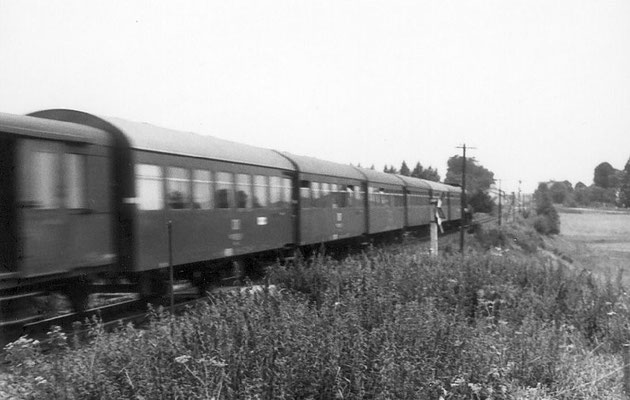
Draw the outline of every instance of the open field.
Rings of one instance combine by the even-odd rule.
[[[565,253],[582,266],[596,273],[608,273],[615,274],[620,270],[624,270],[624,283],[630,283],[630,213],[615,211],[579,209],[560,209],[561,233],[557,239],[557,244]]]

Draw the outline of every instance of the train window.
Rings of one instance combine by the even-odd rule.
[[[363,192],[361,186],[357,186],[354,192],[355,196],[355,198],[357,201],[361,201],[363,197]]]
[[[330,184],[325,182],[321,184],[321,191],[322,197],[324,196],[328,196],[330,193]]]
[[[339,201],[339,192],[338,188],[339,188],[337,184],[331,184],[330,187],[331,194],[330,196],[331,198],[332,208],[337,208],[340,206]]]
[[[300,191],[301,205],[303,208],[312,207],[311,198],[311,189],[310,182],[306,180],[302,180],[300,183]]]
[[[221,172],[216,172],[215,193],[215,201],[216,207],[224,209],[232,207],[234,202],[233,189],[234,186],[233,181],[233,176],[231,173]]]
[[[428,203],[425,198],[427,196],[425,196],[421,194],[413,193],[410,197],[410,204],[415,206],[419,206],[423,205],[428,204]]]
[[[28,167],[29,173],[24,182],[25,187],[23,204],[31,208],[42,209],[52,209],[60,207],[57,189],[59,177],[58,174],[59,166],[58,159],[58,154],[50,152],[34,151],[32,161]]]
[[[327,201],[324,191],[324,183],[313,182],[312,185],[313,207],[317,207],[322,208],[326,207]]]
[[[158,165],[138,164],[135,171],[136,175],[136,182],[137,204],[139,210],[160,210],[163,206],[163,195],[162,174],[162,170]]]
[[[314,207],[322,207],[322,202],[323,202],[321,198],[322,197],[321,188],[321,184],[318,182],[311,182],[311,189],[312,201],[311,206]]]
[[[402,192],[397,192],[396,195],[396,200],[395,200],[397,208],[398,207],[404,207],[404,196]]]
[[[254,193],[253,204],[254,208],[261,208],[269,206],[268,187],[268,176],[254,175]]]
[[[328,207],[329,203],[330,191],[330,184],[325,182],[321,183],[320,190],[320,196],[321,198],[319,204],[320,207],[324,208]]]
[[[281,182],[281,178],[277,176],[272,176],[269,178],[270,194],[270,205],[273,207],[278,207],[282,205],[283,199],[283,190]]]
[[[344,205],[347,207],[352,207],[353,205],[353,200],[355,196],[354,191],[355,193],[355,189],[354,185],[349,185],[345,187],[345,192],[344,196],[346,204]]]
[[[242,209],[248,209],[252,208],[251,176],[246,174],[236,174],[236,204],[237,208]]]
[[[190,174],[188,169],[176,167],[168,167],[167,170],[166,180],[167,192],[167,200],[168,206],[172,209],[186,209],[191,207],[191,203]]]
[[[283,194],[283,201],[287,207],[290,203],[291,205],[292,197],[292,190],[291,180],[288,178],[283,178],[282,183],[284,196]]]
[[[385,190],[382,188],[381,187],[378,191],[381,202],[381,204],[386,206],[390,205],[390,195],[388,194],[386,194]]]
[[[375,187],[369,186],[368,189],[369,202],[374,205],[378,204],[380,203],[380,199],[374,188]]]
[[[422,201],[421,205],[430,205],[430,196],[429,192],[427,192],[421,195]]]
[[[85,191],[86,193],[85,176],[86,171],[85,167],[86,163],[86,158],[84,155],[68,153],[64,155],[65,163],[64,173],[65,177],[65,198],[66,208],[73,209],[80,209],[86,207],[86,201]]]
[[[193,170],[193,207],[196,209],[213,209],[213,204],[212,189],[211,172],[206,170]]]

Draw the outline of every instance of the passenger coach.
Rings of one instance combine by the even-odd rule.
[[[450,186],[237,143],[212,137],[177,131],[115,118],[105,118],[71,110],[45,110],[26,116],[0,114],[0,206],[3,222],[0,226],[0,313],[17,298],[39,292],[61,291],[67,295],[78,310],[86,306],[92,283],[101,282],[99,289],[136,290],[145,295],[163,292],[165,273],[172,257],[178,278],[189,279],[200,287],[225,275],[241,274],[247,263],[262,257],[276,257],[302,247],[349,240],[367,241],[370,237],[425,227],[432,221],[430,199],[441,199],[447,223],[459,221],[460,189]]]

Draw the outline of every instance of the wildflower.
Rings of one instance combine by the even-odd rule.
[[[217,360],[214,356],[209,359],[208,359],[204,357],[196,361],[199,363],[204,364],[205,364],[220,368],[227,366],[228,365],[224,362]]]
[[[463,378],[459,377],[452,381],[450,386],[457,387],[465,383],[465,380]]]
[[[469,383],[468,386],[473,392],[476,395],[478,395],[482,388],[482,386],[478,384],[474,383]]]
[[[43,385],[49,382],[45,379],[41,376],[37,376],[35,379],[36,386],[37,385]]]
[[[184,364],[188,362],[191,358],[191,356],[187,355],[183,355],[175,358],[175,362],[176,362],[180,364]]]

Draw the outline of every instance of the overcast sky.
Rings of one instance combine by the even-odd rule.
[[[436,167],[444,179],[447,158],[460,152],[456,147],[464,143],[477,148],[469,153],[503,180],[503,188],[516,191],[521,179],[524,191],[533,191],[538,181],[554,179],[591,184],[595,165],[605,160],[621,170],[630,156],[630,1],[529,0],[459,1],[274,0],[270,1],[45,1],[0,0],[0,111],[21,114],[48,108],[71,108],[102,115],[115,116],[335,161],[383,168],[384,163],[399,167],[404,159],[412,169],[416,161]]]

